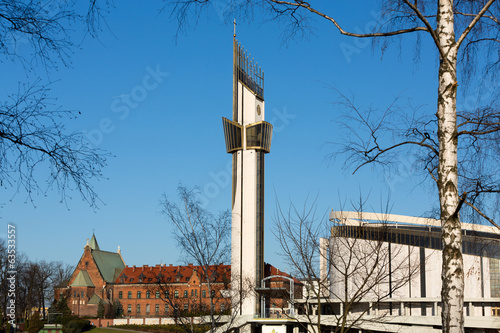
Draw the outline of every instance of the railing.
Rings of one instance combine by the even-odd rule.
[[[258,96],[262,99],[264,98],[264,73],[255,61],[249,57],[241,44],[237,42],[237,50],[236,48],[237,56],[236,70],[237,72],[237,78]]]

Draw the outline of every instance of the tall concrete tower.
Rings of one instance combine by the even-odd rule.
[[[234,36],[233,43],[233,120],[222,118],[227,152],[232,154],[232,243],[231,262],[232,268],[231,287],[234,291],[238,291],[233,298],[233,304],[239,304],[235,309],[241,315],[253,315],[259,312],[259,302],[252,289],[259,285],[264,273],[264,155],[270,152],[272,133],[272,125],[264,120],[265,113],[264,106],[264,74],[260,67],[249,56]]]

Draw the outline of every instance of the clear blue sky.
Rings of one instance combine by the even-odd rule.
[[[173,228],[159,212],[162,192],[176,200],[176,188],[180,182],[189,187],[199,186],[207,199],[208,209],[215,211],[230,208],[230,187],[227,168],[232,158],[225,151],[221,117],[230,117],[232,104],[232,24],[223,23],[215,8],[209,8],[208,15],[202,16],[198,25],[174,41],[176,26],[165,13],[159,15],[160,1],[118,1],[107,17],[109,28],[100,35],[99,40],[86,38],[72,57],[72,67],[50,73],[53,95],[64,108],[81,110],[81,117],[67,124],[69,129],[95,133],[102,121],[107,122],[106,131],[97,145],[115,155],[104,170],[107,179],[94,184],[104,203],[94,212],[75,192],[67,205],[60,202],[56,192],[36,197],[34,204],[25,201],[25,193],[19,193],[11,201],[12,189],[0,192],[1,236],[5,238],[8,222],[18,226],[18,249],[33,259],[59,260],[75,265],[79,259],[86,241],[94,230],[102,250],[116,251],[119,245],[127,265],[179,263],[179,252],[173,237]],[[404,168],[398,178],[391,180],[378,169],[366,167],[354,175],[342,168],[344,161],[326,158],[335,148],[329,143],[339,141],[343,134],[338,124],[339,108],[333,104],[337,98],[331,87],[335,87],[349,95],[354,95],[356,104],[365,107],[386,107],[396,95],[411,97],[414,105],[423,105],[422,112],[434,112],[436,103],[437,54],[423,41],[420,63],[414,64],[414,38],[391,44],[383,56],[367,42],[343,37],[326,22],[312,22],[316,30],[305,39],[283,43],[283,29],[276,23],[262,23],[257,10],[255,19],[237,25],[237,38],[265,70],[266,120],[275,125],[271,153],[266,156],[266,211],[265,260],[276,265],[282,263],[271,231],[277,200],[285,207],[292,201],[299,206],[317,197],[317,211],[320,216],[332,209],[340,209],[341,203],[369,196],[367,210],[379,211],[389,197],[392,214],[423,216],[438,199],[431,183],[423,187],[411,170]],[[345,1],[343,6],[335,9],[346,29],[363,30],[374,21],[372,0],[360,5]],[[19,65],[6,61],[0,64],[2,75],[1,94],[15,90],[18,81],[24,81],[27,75]],[[144,77],[157,69],[162,73],[157,82],[150,80],[146,96],[137,95],[144,91]],[[119,96],[133,93],[141,100],[128,106]],[[37,74],[46,81],[47,73],[39,67]],[[400,156],[402,162],[412,160],[407,156]],[[346,57],[345,49],[354,51]]]

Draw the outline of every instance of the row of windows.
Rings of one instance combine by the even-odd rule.
[[[81,291],[81,293],[79,293],[76,291],[75,290],[73,294],[74,298],[81,297],[79,298],[84,298],[84,291]]]
[[[164,313],[168,313],[170,309],[170,308],[169,304],[165,304],[164,307]],[[155,313],[160,313],[160,304],[155,304]],[[137,303],[136,308],[136,313],[141,313],[141,305]],[[151,307],[150,309],[150,304],[146,304],[145,311],[146,313],[150,313]],[[127,306],[127,313],[131,313],[132,311],[132,305],[130,304],[128,305]],[[184,312],[189,310],[189,306],[188,304],[184,304],[183,308]],[[223,311],[225,310],[225,304],[220,304],[220,310]],[[197,307],[198,306],[192,305],[190,310],[195,311]],[[201,310],[206,311],[207,310],[207,306],[203,305]],[[178,310],[178,306],[174,306],[175,309]]]
[[[196,289],[191,289],[191,297],[198,297],[198,290]],[[206,289],[201,291],[201,295],[202,299],[207,297],[207,293]],[[142,292],[141,291],[137,291],[136,298],[141,300],[142,296]],[[188,290],[184,290],[183,293],[183,297],[186,298],[190,295],[189,294]],[[132,299],[133,294],[132,291],[128,291],[127,296],[128,299]],[[170,297],[170,292],[165,290],[164,295],[165,299]],[[179,291],[175,289],[174,294],[174,298],[179,298]],[[119,291],[118,296],[119,299],[123,299],[123,291]],[[146,297],[147,299],[151,298],[151,293],[150,291],[146,291]],[[156,291],[155,294],[155,298],[158,299],[160,298],[160,291]],[[212,297],[216,296],[215,295],[215,290],[212,290],[211,293]],[[82,298],[83,296],[83,291],[82,293]]]
[[[441,235],[438,228],[431,228],[431,231],[425,230],[421,228],[400,228],[361,226],[337,226],[332,228],[332,236],[336,236],[380,241],[406,245],[442,250]],[[500,241],[493,239],[486,240],[476,236],[472,236],[463,232],[462,253],[466,254],[486,257],[500,259]]]

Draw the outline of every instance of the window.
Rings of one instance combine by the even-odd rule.
[[[146,293],[146,298],[149,299],[150,297],[151,292],[148,290]]]
[[[141,297],[141,291],[137,291],[137,299],[140,299]]]
[[[85,297],[84,296],[84,291],[82,291],[81,294],[81,298]]]
[[[165,304],[164,311],[166,313],[170,312],[169,311],[169,305],[167,304]]]
[[[202,298],[206,298],[206,290],[202,290]]]
[[[130,313],[131,313],[132,309],[132,305],[129,304],[127,307],[127,312]]]
[[[225,304],[221,304],[220,307],[221,312],[223,312],[225,309]]]
[[[184,298],[187,298],[188,296],[188,291],[186,290],[184,290],[183,295]]]
[[[184,304],[184,311],[187,311],[188,309],[188,304]]]
[[[179,293],[176,289],[174,292],[174,298],[178,298],[179,297]]]
[[[156,299],[160,298],[160,293],[161,292],[157,291],[155,293],[155,298],[158,298]]]
[[[147,304],[146,307],[146,313],[150,313],[150,304]]]
[[[160,310],[160,306],[161,305],[157,304],[155,306],[155,313],[158,314]]]
[[[128,293],[128,299],[132,299],[132,293],[130,290]]]
[[[215,290],[211,290],[211,298],[215,297]]]
[[[118,298],[121,299],[123,298],[123,293],[124,292],[120,291],[119,292]]]
[[[192,289],[191,292],[191,297],[194,297],[194,289]]]
[[[136,313],[140,313],[141,311],[141,305],[139,304],[138,303]]]
[[[165,298],[168,299],[169,297],[169,291],[165,291]]]
[[[198,294],[197,289],[193,291],[195,291],[195,297],[198,297]]]
[[[74,292],[74,298],[78,297],[77,296],[77,292],[75,290]]]

